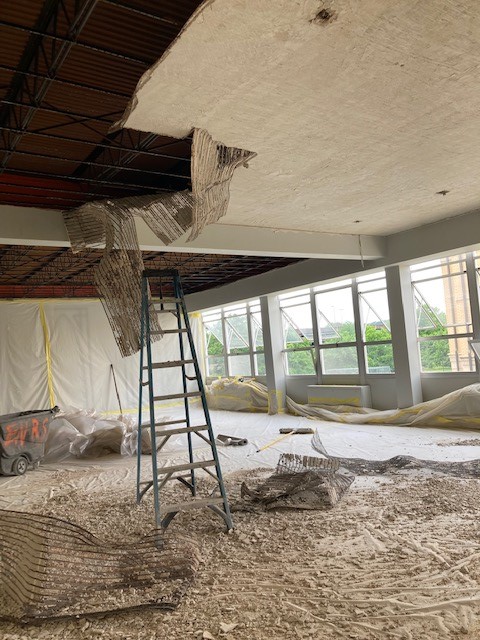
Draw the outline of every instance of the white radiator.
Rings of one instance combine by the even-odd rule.
[[[308,385],[308,404],[326,406],[347,405],[357,407],[371,407],[371,398],[370,387],[367,385]]]

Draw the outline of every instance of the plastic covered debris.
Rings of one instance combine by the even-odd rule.
[[[135,455],[137,448],[137,426],[134,419],[127,415],[120,416],[116,419],[103,417],[93,411],[72,409],[63,412],[51,422],[45,449],[45,462],[51,462],[60,461],[72,456],[86,458],[94,458],[113,453],[129,456]],[[148,435],[144,433],[142,451],[149,448]]]

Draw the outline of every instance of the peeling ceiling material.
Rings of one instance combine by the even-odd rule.
[[[140,216],[160,239],[168,244],[180,237],[188,228],[192,227],[190,239],[195,239],[206,225],[216,221],[226,213],[229,199],[229,185],[236,167],[245,163],[256,154],[240,149],[227,147],[213,140],[207,131],[196,129],[193,134],[192,157],[192,196],[187,192],[165,194],[154,197],[148,196],[91,202],[63,214],[73,251],[85,251],[88,247],[105,245],[104,255],[95,269],[95,282],[101,296],[104,308],[121,354],[125,357],[137,352],[141,345],[141,278],[144,268],[133,216]],[[151,329],[158,339],[163,334],[158,319],[152,308],[150,320]]]
[[[125,126],[179,138],[198,126],[226,145],[255,150],[258,155],[248,172],[238,172],[232,181],[229,211],[220,223],[322,232],[385,235],[476,209],[479,203],[480,129],[477,124],[480,95],[477,73],[479,64],[480,14],[477,0],[422,2],[410,0],[400,3],[393,2],[336,0],[324,4],[319,0],[275,0],[211,0],[198,9],[165,55],[141,78]],[[436,193],[446,190],[448,195],[440,198]]]
[[[73,251],[85,250],[89,247],[104,245],[106,240],[106,220],[116,215],[132,217],[137,216],[142,218],[159,239],[168,245],[177,239],[192,226],[192,210],[193,202],[191,193],[187,191],[170,193],[138,196],[109,200],[97,201],[85,204],[78,208],[64,213],[64,219]]]
[[[190,240],[196,239],[206,225],[216,222],[226,214],[229,202],[229,188],[235,169],[255,157],[256,153],[233,147],[228,147],[214,140],[207,131],[195,128],[193,136],[191,167],[192,191],[194,204],[193,209],[193,225]]]

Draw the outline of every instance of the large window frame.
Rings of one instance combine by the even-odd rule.
[[[420,372],[423,377],[466,376],[475,376],[480,371],[473,352],[469,347],[468,342],[474,338],[478,338],[480,331],[480,310],[476,308],[478,304],[478,292],[477,275],[478,269],[475,262],[476,258],[473,252],[448,256],[444,258],[417,263],[411,266],[411,278],[412,294],[415,307],[417,338]],[[463,295],[462,304],[464,308],[465,321],[461,323],[449,322],[447,317],[443,321],[419,286],[442,282],[454,282],[458,279],[461,283]],[[422,349],[429,345],[433,345],[437,341],[445,342],[449,345],[448,356],[452,364],[452,355],[455,359],[457,370],[439,370],[424,368]],[[430,320],[432,330],[445,331],[445,333],[437,335],[420,335],[421,329],[420,325],[422,316]],[[457,340],[466,341],[467,347],[464,354],[468,359],[470,368],[466,370],[460,370],[461,351],[458,346]],[[444,273],[428,275],[429,270],[432,274],[436,270],[444,268]],[[450,295],[454,295],[454,285],[450,284]],[[452,352],[450,348],[451,344],[456,345]],[[421,277],[422,272],[426,273],[426,277]],[[458,326],[465,329],[457,331]]]
[[[288,377],[316,377],[317,381],[326,378],[334,380],[348,379],[361,381],[371,376],[380,377],[390,377],[394,375],[393,347],[390,327],[385,324],[372,307],[372,311],[379,317],[379,322],[383,322],[390,333],[390,338],[379,340],[368,340],[366,336],[366,319],[362,311],[362,301],[368,304],[365,294],[380,292],[386,292],[385,270],[381,270],[370,274],[328,283],[322,283],[313,287],[281,294],[279,298],[284,332],[284,345],[283,349],[285,372]],[[322,326],[330,327],[334,336],[339,324],[330,318],[320,302],[323,294],[334,294],[341,291],[349,291],[348,302],[348,322],[353,324],[354,339],[336,341],[332,338],[326,340],[322,334]],[[287,344],[285,337],[285,316],[289,317],[288,308],[309,305],[310,310],[312,336],[308,343],[297,347]],[[352,366],[353,371],[327,371],[326,356],[341,349],[355,349],[356,368]],[[374,371],[368,369],[368,349],[383,346],[391,347],[392,371]],[[289,362],[292,352],[310,352],[312,359],[312,368],[300,373],[293,373]],[[377,288],[373,287],[368,291],[363,291],[367,284],[381,284]],[[347,360],[353,356],[345,351]],[[309,336],[305,336],[305,343]]]
[[[390,376],[395,374],[395,365],[394,360],[392,334],[390,322],[390,316],[386,278],[385,270],[364,276],[356,277],[354,283],[354,294],[358,302],[358,311],[360,319],[361,329],[361,343],[363,354],[365,374],[371,376],[385,375]],[[390,370],[376,371],[370,368],[369,359],[369,349],[374,349],[381,346],[390,348],[385,350],[383,355],[387,361],[391,360],[391,365],[383,365],[384,368],[390,367]],[[377,318],[376,324],[379,330],[385,331],[390,334],[390,338],[373,339],[367,340],[367,327],[371,327],[372,323],[367,321],[366,308]],[[374,302],[368,299],[371,294],[386,294],[383,303],[388,310],[389,318],[382,318],[382,314],[377,309]]]
[[[219,358],[208,353],[207,325],[213,321],[219,321],[221,330],[221,342],[223,346],[223,355],[224,372],[221,377],[257,377],[265,376],[264,344],[262,339],[261,345],[253,344],[256,336],[263,333],[260,311],[260,302],[258,298],[249,301],[202,312],[202,320],[204,337],[206,377],[211,378],[217,378],[221,374],[212,374],[210,364],[213,358]],[[249,364],[249,373],[236,373],[232,366],[234,359],[243,356],[248,356]],[[244,336],[232,323],[232,318],[246,316],[246,326],[247,332]],[[243,347],[231,347],[228,338],[235,335],[239,343],[243,343]]]
[[[315,328],[311,305],[311,289],[304,289],[278,296],[282,319],[283,342],[284,346],[282,350],[285,372],[287,376],[317,376],[317,361],[315,349]],[[303,311],[305,327],[300,325],[294,314],[294,309]],[[303,367],[311,369],[296,373],[293,369]],[[295,337],[289,339],[288,336],[294,336],[298,336],[299,347],[295,346]],[[312,333],[311,337],[305,332]]]

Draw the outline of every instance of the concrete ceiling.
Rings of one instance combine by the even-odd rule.
[[[438,0],[429,3],[424,0],[330,0],[209,0],[194,15],[166,54],[141,80],[125,122],[126,127],[176,137],[187,136],[193,127],[205,127],[217,141],[258,152],[248,169],[238,169],[232,183],[230,208],[220,224],[335,233],[386,235],[462,213],[478,207],[480,200],[480,128],[477,123],[480,104],[479,66],[480,16],[477,0]]]

